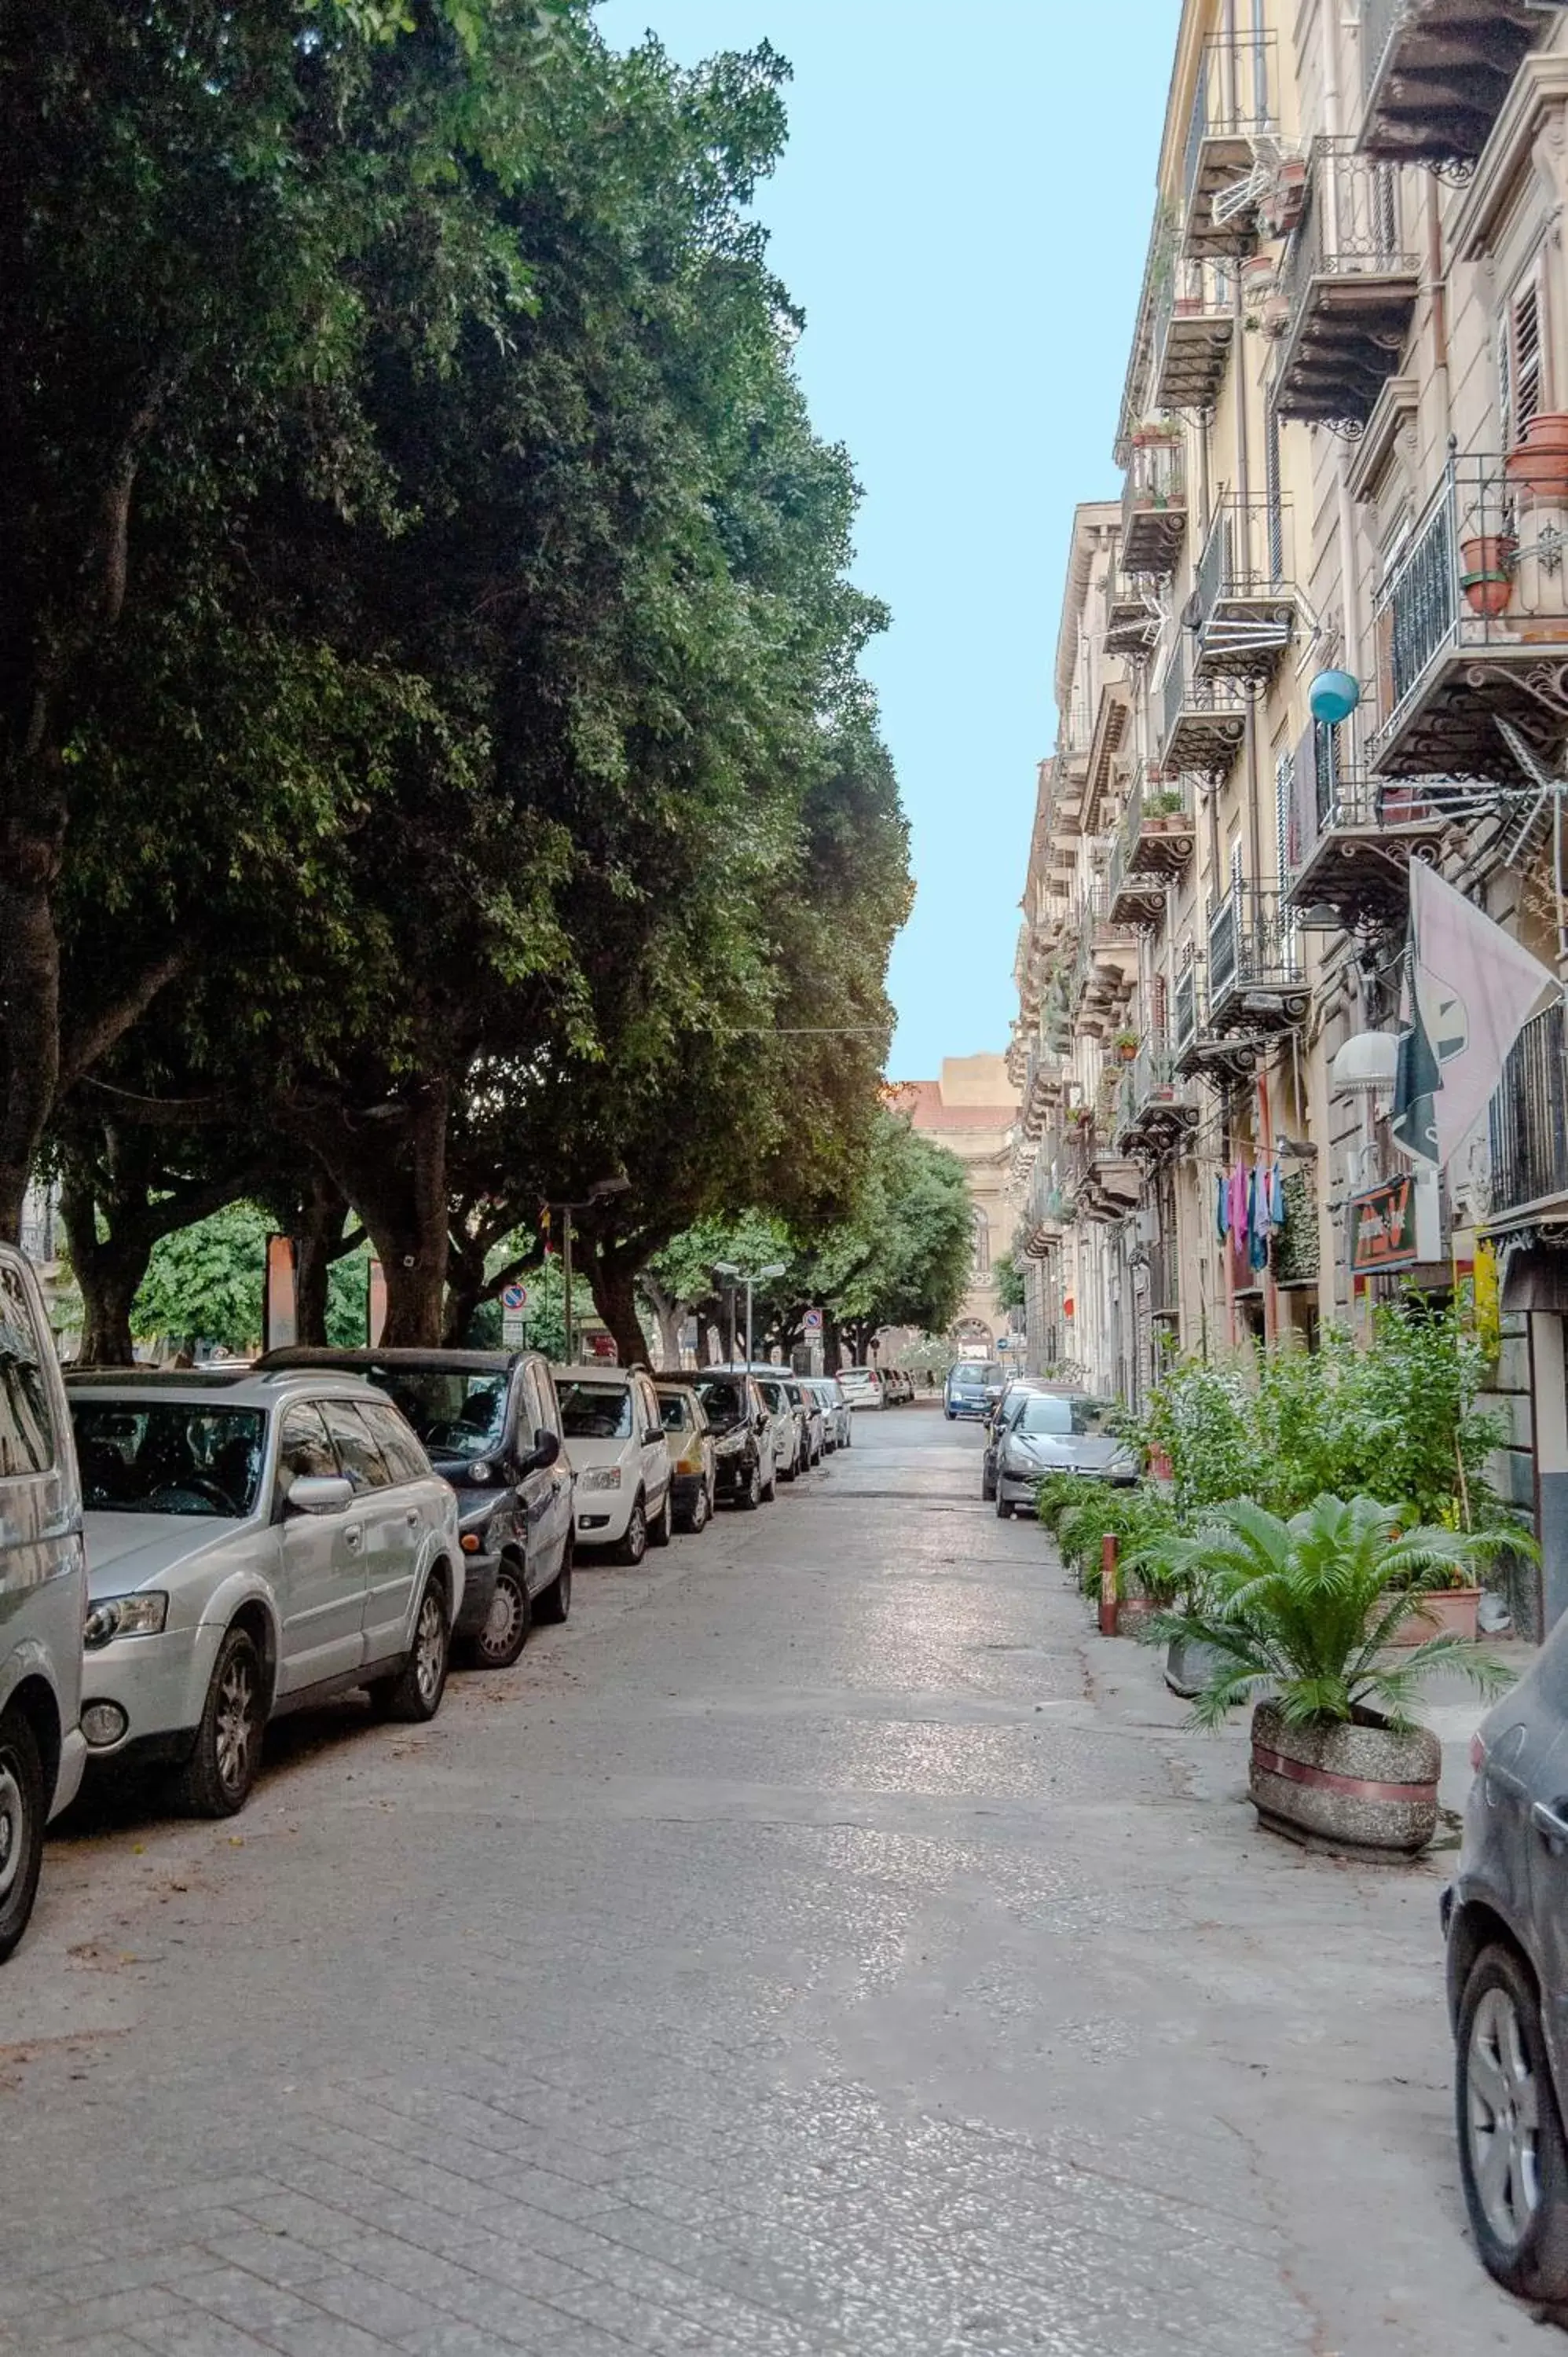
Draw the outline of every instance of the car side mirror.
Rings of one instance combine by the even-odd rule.
[[[662,1425],[650,1425],[645,1427],[643,1437],[645,1445],[655,1445],[665,1437]]]
[[[285,1502],[288,1512],[322,1516],[339,1511],[353,1502],[355,1493],[351,1481],[341,1476],[298,1476],[291,1482]]]
[[[549,1469],[558,1461],[562,1453],[562,1442],[557,1434],[544,1427],[535,1429],[532,1448],[522,1458],[520,1469],[525,1474]]]

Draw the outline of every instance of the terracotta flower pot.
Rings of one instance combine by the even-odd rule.
[[[1478,1605],[1482,1590],[1478,1587],[1426,1591],[1421,1597],[1418,1608],[1389,1641],[1392,1648],[1412,1648],[1440,1635],[1455,1635],[1474,1642],[1478,1635]],[[1394,1600],[1391,1594],[1385,1598],[1385,1609]]]
[[[1369,1714],[1356,1724],[1288,1727],[1275,1706],[1264,1703],[1253,1712],[1250,1791],[1262,1824],[1307,1846],[1342,1855],[1372,1858],[1414,1856],[1429,1844],[1435,1830],[1442,1752],[1437,1738],[1425,1727],[1397,1735]]]
[[[1472,612],[1482,618],[1494,619],[1506,612],[1511,600],[1513,586],[1512,569],[1516,545],[1510,535],[1482,535],[1465,541],[1461,546],[1461,587]]]
[[[1506,468],[1512,484],[1531,498],[1562,502],[1568,500],[1568,413],[1541,412],[1530,421],[1521,442],[1506,457]]]

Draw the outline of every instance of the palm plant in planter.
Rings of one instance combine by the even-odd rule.
[[[1391,1657],[1388,1650],[1426,1591],[1474,1562],[1490,1541],[1444,1528],[1399,1529],[1399,1511],[1363,1495],[1345,1501],[1326,1493],[1286,1522],[1244,1498],[1220,1508],[1195,1536],[1184,1567],[1191,1587],[1187,1607],[1161,1615],[1150,1631],[1156,1638],[1208,1648],[1211,1672],[1193,1699],[1197,1723],[1218,1727],[1230,1709],[1253,1699],[1250,1792],[1263,1824],[1309,1845],[1352,1855],[1413,1854],[1427,1846],[1435,1828],[1441,1752],[1436,1738],[1411,1717],[1423,1679],[1435,1669],[1456,1670],[1485,1695],[1507,1685],[1508,1670],[1453,1635],[1438,1635]]]

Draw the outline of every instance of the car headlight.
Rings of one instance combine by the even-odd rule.
[[[98,1650],[117,1638],[160,1633],[166,1625],[168,1599],[165,1593],[141,1592],[116,1598],[107,1599],[91,1608],[85,1622],[83,1642],[87,1650]]]
[[[489,1483],[494,1479],[494,1468],[489,1460],[480,1459],[473,1462],[466,1469],[467,1480],[473,1484],[481,1485]]]
[[[744,1429],[737,1430],[717,1440],[715,1444],[715,1453],[720,1457],[728,1458],[737,1456],[743,1452],[746,1445],[746,1436]]]
[[[618,1489],[622,1484],[622,1469],[618,1466],[588,1469],[578,1476],[579,1486],[585,1491],[607,1491]]]

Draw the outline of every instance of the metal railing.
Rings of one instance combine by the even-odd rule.
[[[1243,883],[1233,886],[1211,911],[1208,926],[1208,977],[1210,999],[1216,1006],[1226,991],[1300,980],[1300,948],[1291,913],[1277,890]]]
[[[1492,1172],[1492,1211],[1495,1215],[1568,1193],[1568,1028],[1561,1000],[1526,1024],[1504,1065],[1501,1082],[1491,1102],[1489,1122]]]
[[[1185,440],[1179,437],[1136,440],[1132,448],[1123,497],[1123,535],[1131,514],[1140,508],[1155,507],[1161,509],[1185,507],[1187,492]]]
[[[1156,386],[1162,376],[1167,342],[1174,323],[1179,319],[1200,319],[1217,324],[1230,318],[1233,311],[1233,275],[1222,263],[1172,255],[1165,266],[1165,274],[1156,293],[1153,314],[1151,344],[1154,356],[1154,379]]]
[[[1239,139],[1279,131],[1274,95],[1277,86],[1273,34],[1214,36],[1204,43],[1189,121],[1185,158],[1184,192],[1190,203],[1197,178],[1203,144],[1210,138]]]
[[[1173,994],[1172,1048],[1178,1054],[1187,1048],[1197,1035],[1200,1008],[1197,964],[1195,961],[1187,965],[1176,976]]]
[[[1218,604],[1229,600],[1243,601],[1288,595],[1291,574],[1288,546],[1290,533],[1289,510],[1279,502],[1262,499],[1228,498],[1219,502],[1197,568],[1196,586],[1202,619],[1207,622]]]
[[[1317,277],[1390,276],[1418,275],[1420,259],[1415,252],[1413,222],[1406,220],[1414,201],[1402,190],[1398,167],[1359,156],[1349,139],[1317,136],[1312,145],[1303,214],[1287,248],[1279,281],[1294,319],[1313,280]]]
[[[1183,1095],[1182,1082],[1176,1074],[1175,1050],[1164,1037],[1145,1039],[1122,1082],[1118,1101],[1118,1125],[1123,1130],[1134,1124],[1154,1102],[1177,1103]]]
[[[1187,650],[1184,645],[1174,653],[1166,671],[1163,691],[1163,716],[1162,748],[1168,748],[1178,722],[1185,712],[1244,717],[1247,708],[1247,694],[1240,683],[1229,678],[1193,676]]]

